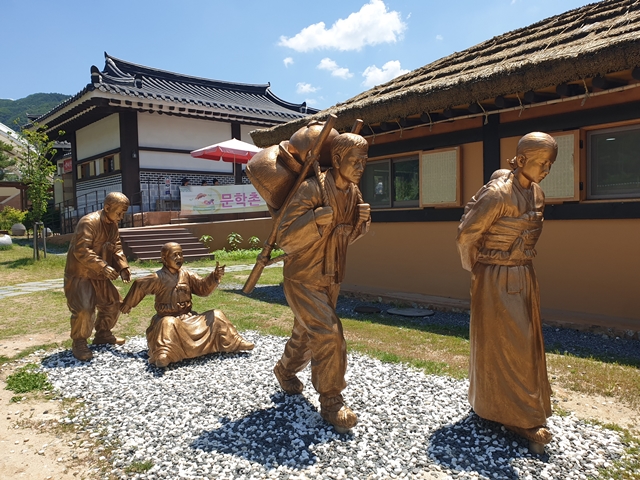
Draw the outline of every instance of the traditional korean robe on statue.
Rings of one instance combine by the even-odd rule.
[[[165,267],[155,273],[135,280],[123,303],[133,309],[148,294],[155,294],[155,314],[146,332],[149,351],[149,362],[154,364],[160,354],[166,354],[170,363],[215,352],[232,352],[237,350],[242,338],[221,310],[210,310],[202,314],[192,311],[192,293],[199,296],[208,296],[217,286],[213,273],[203,279],[194,273],[181,269],[175,275]]]
[[[528,428],[542,426],[551,415],[550,388],[547,373],[540,314],[539,289],[532,261],[536,254],[535,245],[540,235],[543,223],[544,194],[538,184],[533,183],[529,189],[523,188],[512,174],[492,181],[483,187],[469,203],[458,230],[457,243],[463,267],[472,272],[470,342],[471,348],[469,401],[474,410],[480,417],[507,425]]]
[[[321,189],[315,176],[303,182],[284,212],[278,231],[278,244],[288,255],[284,261],[284,290],[287,301],[295,316],[293,331],[280,361],[287,374],[291,375],[301,371],[311,361],[312,382],[322,402],[326,399],[337,397],[346,386],[345,377],[347,363],[346,346],[341,322],[335,310],[341,282],[344,277],[347,247],[367,232],[371,221],[357,222],[358,212],[357,204],[362,201],[358,188],[354,183],[345,190],[338,189],[331,173],[322,174],[328,197],[328,206],[333,207],[334,215],[332,224],[318,228],[313,210],[324,205]]]

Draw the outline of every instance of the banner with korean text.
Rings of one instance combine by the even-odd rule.
[[[266,203],[260,196],[252,185],[226,185],[224,186],[184,186],[180,187],[181,202],[181,215],[203,215],[225,213],[235,213],[264,211],[268,210]]]

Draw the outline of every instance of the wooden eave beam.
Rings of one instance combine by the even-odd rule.
[[[562,97],[570,97],[585,94],[585,89],[582,85],[576,84],[563,83],[556,87],[556,93]]]
[[[495,104],[497,108],[502,109],[510,108],[518,106],[521,103],[517,100],[508,98],[502,95],[495,97],[494,104]]]
[[[467,110],[459,108],[447,108],[443,110],[443,114],[445,118],[449,119],[453,118],[467,114]]]
[[[615,79],[610,77],[602,76],[598,75],[592,79],[592,85],[597,88],[604,90],[624,86],[629,83],[625,81],[620,79]]]
[[[537,103],[557,99],[559,95],[552,93],[545,92],[541,92],[530,90],[524,93],[524,101],[530,104]]]

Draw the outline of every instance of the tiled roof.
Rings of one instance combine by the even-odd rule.
[[[491,108],[496,97],[509,95],[522,97],[525,92],[550,88],[564,83],[575,82],[573,91],[584,91],[584,85],[591,87],[591,78],[640,67],[640,0],[607,0],[584,6],[493,38],[463,51],[454,53],[369,90],[319,113],[304,121],[295,121],[254,132],[252,137],[257,146],[265,147],[288,137],[305,123],[313,119],[323,119],[330,113],[337,115],[336,129],[347,129],[357,117],[371,125],[383,122],[401,122],[409,116],[423,116],[443,109],[474,104]]]
[[[211,118],[222,118],[255,123],[267,126],[302,118],[309,114],[317,113],[317,109],[307,108],[306,103],[295,104],[284,101],[273,94],[269,84],[255,85],[226,82],[190,76],[161,70],[132,63],[112,57],[105,52],[105,66],[101,72],[96,66],[91,66],[91,82],[80,92],[37,119],[38,124],[49,123],[49,119],[54,117],[56,113],[78,101],[88,92],[96,91],[124,97],[121,103],[130,102],[143,102],[146,107],[150,103],[167,105],[174,104],[189,113],[207,114]],[[164,113],[172,113],[165,109]]]

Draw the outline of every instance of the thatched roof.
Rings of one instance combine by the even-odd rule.
[[[483,102],[498,97],[548,88],[569,82],[580,82],[600,75],[632,69],[640,66],[640,0],[606,0],[566,12],[531,25],[496,37],[463,51],[447,56],[309,117],[250,133],[256,145],[266,147],[289,137],[298,129],[313,119],[323,120],[330,112],[338,116],[337,129],[342,130],[348,129],[358,117],[370,125],[402,119],[457,106]]]

